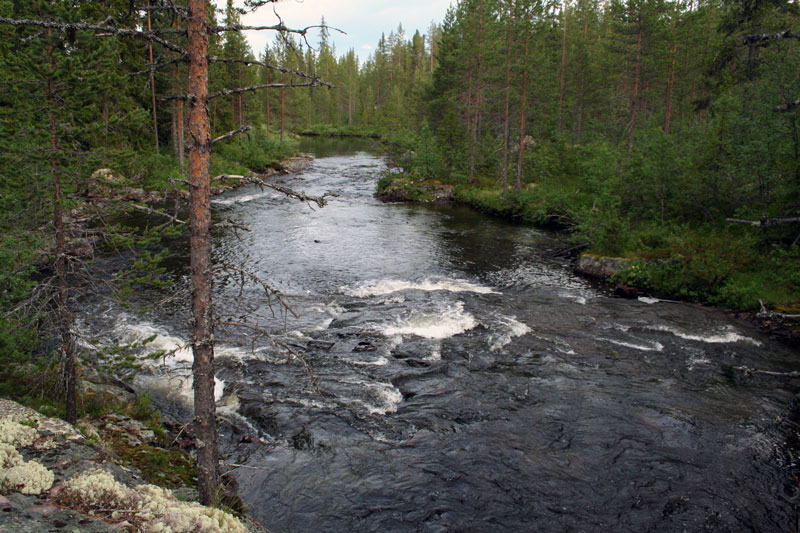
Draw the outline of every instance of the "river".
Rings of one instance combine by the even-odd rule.
[[[297,318],[255,283],[241,285],[241,276],[222,277],[216,288],[216,309],[224,318],[253,327],[218,328],[217,370],[224,462],[237,480],[249,513],[272,531],[787,531],[797,527],[797,483],[791,481],[794,426],[787,419],[798,381],[772,376],[746,376],[737,366],[780,372],[800,370],[796,349],[716,310],[688,304],[618,299],[605,288],[574,276],[567,261],[552,252],[566,246],[561,237],[481,215],[466,208],[382,203],[373,198],[375,183],[386,165],[362,143],[318,141],[306,147],[318,156],[306,173],[285,177],[286,185],[313,195],[332,194],[322,210],[258,188],[241,188],[214,199],[215,218],[245,225],[251,230],[221,229],[215,233],[215,263],[242,265],[283,292]],[[185,347],[185,301],[162,302],[146,318],[109,307],[104,310],[115,343],[155,336],[147,348],[171,351],[142,372],[138,385],[152,389],[165,409],[184,410],[190,399],[190,353]],[[175,286],[186,286],[186,247],[174,246],[169,265]]]

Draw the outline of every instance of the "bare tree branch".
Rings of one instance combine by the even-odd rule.
[[[149,74],[151,71],[156,71],[174,64],[180,63],[184,63],[188,61],[188,57],[182,55],[181,57],[160,63],[155,64],[150,68],[144,70],[128,73],[128,77],[132,77],[145,74]]]
[[[796,100],[774,107],[772,111],[779,112],[787,112],[792,110],[800,106],[800,98],[796,99]]]
[[[322,81],[317,77],[301,71],[278,66],[260,61],[254,60],[230,58],[213,57],[209,57],[209,62],[237,63],[241,63],[247,66],[254,65],[261,66],[287,74],[291,74],[303,78],[315,80],[321,85],[331,87],[335,87],[333,84]]]
[[[145,206],[137,204],[129,204],[132,208],[138,211],[143,212],[148,214],[160,216],[166,218],[171,222],[183,225],[187,225],[187,222],[165,212]]]
[[[800,222],[800,217],[794,217],[774,218],[770,219],[765,216],[760,220],[756,221],[750,220],[731,218],[726,218],[726,222],[738,223],[760,227],[769,227],[782,224]]]
[[[800,32],[796,32],[789,30],[785,30],[780,32],[769,34],[757,34],[745,35],[742,40],[742,44],[746,45],[764,43],[775,40],[791,38],[800,39]]]
[[[231,131],[212,140],[211,143],[212,146],[217,143],[225,140],[238,134],[246,132],[250,130],[251,126],[247,125],[243,125],[235,130]]]
[[[0,24],[6,24],[14,26],[39,27],[48,29],[86,31],[93,31],[100,32],[98,36],[128,36],[142,39],[158,43],[168,49],[183,55],[188,52],[177,45],[159,37],[158,34],[165,33],[174,33],[177,31],[181,31],[185,34],[184,30],[157,30],[145,31],[128,28],[122,28],[105,24],[71,23],[47,20],[25,19],[13,19],[5,17],[0,17]]]
[[[295,191],[287,187],[267,182],[258,176],[253,174],[246,176],[238,175],[224,174],[216,177],[211,181],[219,181],[225,179],[239,180],[245,183],[253,184],[272,189],[282,193],[287,196],[309,203],[311,202],[316,203],[321,209],[327,205],[326,194],[321,197],[310,196],[304,193]]]
[[[268,297],[275,296],[280,304],[284,308],[296,318],[300,317],[295,313],[282,293],[277,289],[273,287],[267,282],[251,272],[235,265],[229,264],[221,264],[220,269],[231,272],[235,272],[244,278],[251,280],[262,287]]]
[[[311,81],[303,83],[273,83],[233,89],[225,89],[209,95],[208,100],[224,96],[254,91],[263,89],[287,87],[316,87],[320,85],[320,81],[316,78],[312,78]]]
[[[304,83],[274,83],[240,88],[223,90],[209,95],[206,100],[214,99],[219,97],[271,88],[308,87],[316,87],[322,84],[318,79],[310,78],[311,81]],[[160,101],[164,102],[175,101],[191,101],[194,97],[190,94],[185,95],[173,95],[161,98]]]

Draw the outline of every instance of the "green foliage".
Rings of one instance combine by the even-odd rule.
[[[174,190],[184,178],[177,159],[171,155],[149,152],[140,152],[129,158],[116,169],[134,185],[149,190],[155,190],[159,191]]]
[[[273,135],[268,135],[264,128],[259,127],[253,131],[240,137],[225,141],[215,151],[212,158],[213,171],[222,170],[217,174],[228,173],[244,173],[248,170],[255,172],[264,172],[274,164],[297,152],[297,140],[293,137],[287,137],[283,140]]]

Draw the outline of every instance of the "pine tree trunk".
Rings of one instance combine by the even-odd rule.
[[[47,56],[49,70],[47,96],[50,108],[48,112],[51,156],[50,160],[53,183],[53,217],[56,245],[56,261],[55,265],[56,283],[56,317],[61,337],[61,352],[63,364],[63,386],[65,395],[66,421],[74,424],[77,420],[77,406],[76,389],[77,373],[75,363],[75,342],[72,333],[73,318],[68,306],[66,250],[66,231],[63,210],[63,201],[59,168],[56,156],[58,151],[57,126],[54,111],[56,104],[56,93],[54,77],[55,68],[53,55],[54,47],[50,45]],[[48,29],[47,33],[48,39],[52,31]]]
[[[243,108],[244,106],[243,95],[241,92],[238,96],[238,105],[239,121],[238,126],[243,126],[245,123],[244,112]],[[239,87],[244,87],[243,83],[242,70],[241,65],[238,65],[238,77]]]
[[[281,105],[280,128],[280,140],[282,141],[284,140],[285,124],[285,88],[281,86]]]
[[[155,146],[156,153],[159,151],[159,146],[156,103],[154,75],[153,52],[152,43],[150,40],[148,46],[149,52],[150,74],[150,81],[151,91],[153,127]],[[147,27],[148,31],[151,31],[151,23],[150,10],[147,13]]]
[[[674,82],[674,74],[676,62],[677,48],[677,41],[673,42],[671,62],[669,66],[666,97],[665,108],[665,118],[664,131],[668,136],[670,132],[672,109],[673,92]]]
[[[177,119],[178,135],[177,134],[178,142],[178,154],[179,162],[182,172],[185,166],[185,157],[184,114],[183,101],[178,101]]]
[[[503,139],[502,188],[503,186],[503,195],[506,195],[508,191],[508,172],[510,141],[510,105],[511,83],[511,66],[512,22],[509,22],[506,39],[506,71],[505,94],[504,124]]]
[[[563,104],[565,97],[565,78],[567,58],[567,49],[566,45],[567,39],[567,5],[565,0],[563,8],[563,24],[562,47],[562,51],[560,75],[559,107],[558,110],[558,135],[561,136],[563,132]]]
[[[526,111],[527,91],[527,64],[529,48],[529,37],[527,34],[528,30],[527,26],[528,20],[526,14],[525,23],[525,28],[522,30],[526,32],[525,40],[524,53],[522,58],[523,74],[523,78],[521,98],[520,123],[516,173],[515,180],[515,192],[518,196],[521,191],[521,187],[523,164]]]
[[[192,288],[192,327],[191,340],[194,358],[193,364],[195,425],[197,437],[198,486],[200,502],[208,506],[214,502],[219,485],[217,436],[214,390],[214,360],[210,220],[210,184],[209,163],[211,143],[207,102],[208,92],[208,47],[207,0],[189,0],[190,17],[188,24],[189,61],[188,93],[194,95],[190,102],[189,128],[190,132],[189,163],[191,203],[190,224],[191,233],[190,260]]]
[[[632,150],[634,142],[635,129],[637,114],[640,77],[642,35],[643,31],[642,26],[641,15],[639,18],[639,26],[637,38],[637,47],[635,61],[635,69],[633,93],[631,99],[631,114],[629,128],[628,150]]]

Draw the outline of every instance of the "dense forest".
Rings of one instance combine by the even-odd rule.
[[[223,6],[207,2],[207,61],[210,176],[222,183],[273,168],[297,151],[298,135],[345,135],[379,137],[395,169],[378,182],[379,193],[427,202],[436,192],[485,212],[569,233],[572,251],[624,258],[626,266],[614,280],[650,293],[745,310],[797,315],[800,303],[800,23],[796,4],[780,0],[683,1],[651,0],[576,0],[558,3],[535,0],[464,0],[454,3],[442,21],[411,35],[400,25],[384,34],[368,58],[336,49],[323,17],[319,37],[275,25],[272,40],[263,51],[250,49],[241,19],[248,9],[272,2],[247,1],[244,9],[230,0]],[[31,361],[41,372],[30,388],[74,396],[74,342],[72,306],[81,295],[107,290],[122,302],[139,285],[161,283],[159,262],[167,252],[153,243],[182,234],[181,220],[151,207],[161,200],[190,196],[191,113],[197,96],[192,95],[186,8],[157,0],[136,8],[127,0],[37,2],[0,0],[0,329],[1,393],[20,396],[19,380],[31,380]],[[122,252],[129,265],[112,280],[93,278],[93,253]],[[162,215],[164,225],[138,225],[133,214]],[[75,405],[66,405],[66,417],[75,419]]]

